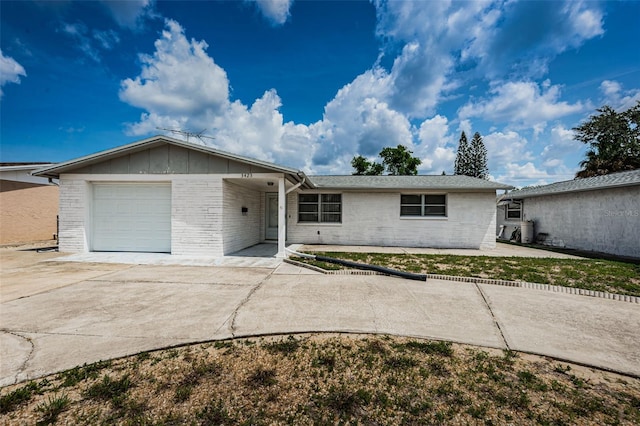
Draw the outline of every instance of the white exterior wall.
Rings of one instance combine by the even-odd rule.
[[[88,251],[88,233],[86,232],[90,219],[90,205],[88,201],[92,198],[91,186],[84,180],[66,176],[62,176],[60,180],[59,189],[59,250],[62,252],[84,252]]]
[[[137,176],[127,175],[79,175],[67,174],[60,177],[60,215],[59,246],[61,252],[86,252],[91,250],[92,204],[92,182],[171,182],[172,211],[171,226],[171,253],[178,255],[223,256],[223,175],[141,175]]]
[[[579,192],[527,198],[523,201],[523,213],[525,220],[534,220],[534,234],[547,233],[552,244],[569,248],[600,252],[623,256],[640,258],[640,187],[631,187]]]
[[[222,217],[223,195],[222,178],[219,174],[185,178],[175,178],[172,183],[172,254],[183,255],[214,256],[223,256]]]
[[[224,254],[228,254],[259,243],[261,240],[261,224],[264,220],[264,216],[261,213],[261,197],[263,197],[263,193],[225,181],[223,183],[223,240]],[[243,216],[242,211],[243,206],[248,209],[247,214]]]
[[[498,235],[500,231],[500,226],[505,226],[504,233],[503,231],[502,239],[506,239],[509,240],[511,236],[515,229],[521,226],[522,219],[506,219],[506,206],[497,206],[496,213],[496,235]]]
[[[399,246],[414,247],[453,248],[494,248],[496,220],[495,207],[495,191],[479,193],[447,193],[447,218],[400,218],[400,193],[378,193],[342,192],[342,224],[320,224],[298,223],[298,192],[289,194],[287,215],[289,243]]]

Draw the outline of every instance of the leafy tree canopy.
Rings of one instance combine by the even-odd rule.
[[[352,175],[381,175],[384,171],[384,166],[381,164],[372,161],[372,162],[369,161],[364,157],[360,155],[352,158],[351,164],[355,171]]]
[[[386,147],[378,154],[382,159],[382,164],[373,161],[371,162],[361,155],[353,157],[351,164],[355,171],[352,175],[381,175],[386,170],[389,175],[418,175],[417,167],[421,164],[421,160],[417,157],[413,157],[412,152],[402,145],[398,145],[396,148]]]
[[[581,178],[608,174],[622,171],[640,169],[640,100],[634,106],[623,112],[618,112],[606,105],[597,110],[598,114],[592,116],[580,126],[573,128],[575,134],[574,139],[589,145],[585,160],[580,163],[581,170],[575,176]]]

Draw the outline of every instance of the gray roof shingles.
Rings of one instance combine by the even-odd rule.
[[[406,176],[391,176],[387,175],[377,176],[347,175],[336,176],[336,175],[316,175],[308,177],[318,189],[416,189],[453,190],[487,190],[512,189],[513,187],[499,183],[467,176],[457,175],[428,175]]]
[[[604,175],[588,178],[583,178],[566,181],[558,182],[547,185],[525,188],[513,191],[504,196],[514,199],[524,198],[548,195],[575,192],[586,191],[629,186],[636,186],[640,185],[640,170],[635,170]]]

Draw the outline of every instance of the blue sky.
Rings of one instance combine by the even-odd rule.
[[[374,159],[382,147],[404,144],[422,159],[421,174],[451,173],[460,132],[481,132],[488,150],[491,178],[517,186],[546,183],[573,178],[586,147],[573,139],[572,129],[605,103],[621,111],[640,101],[640,24],[640,2],[554,1],[372,1],[293,1],[289,0],[172,2],[136,0],[128,1],[0,1],[0,91],[0,161],[63,161],[161,133],[157,127],[198,131],[206,129],[206,143],[225,150],[305,170],[312,174],[350,174],[350,159],[358,153]]]

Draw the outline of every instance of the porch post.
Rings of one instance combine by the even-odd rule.
[[[285,258],[286,256],[285,250],[286,230],[286,215],[285,217],[286,210],[285,206],[286,206],[285,178],[280,176],[278,184],[278,251],[276,257],[281,258]]]

